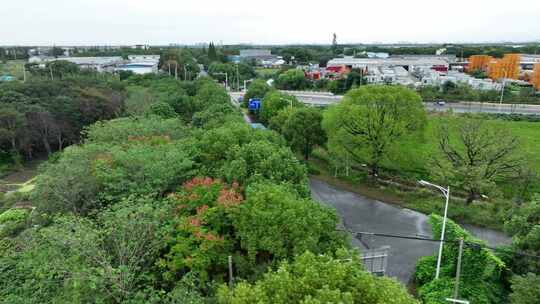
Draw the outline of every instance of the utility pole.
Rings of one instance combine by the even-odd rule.
[[[501,95],[500,100],[498,112],[500,113],[502,110],[502,106],[504,95],[505,86],[506,86],[507,71],[508,70],[504,69],[504,75],[502,87],[501,91]]]
[[[236,64],[237,80],[237,90],[240,91],[240,84],[239,73],[239,69],[238,64]]]
[[[228,260],[229,276],[229,287],[232,288],[233,286],[233,277],[232,260],[232,256],[228,256]]]
[[[51,63],[49,63],[49,68],[50,72],[51,80],[54,80],[53,74],[52,67]]]
[[[23,69],[23,82],[26,82],[26,71],[24,63],[22,67]]]
[[[175,80],[179,79],[178,78],[178,62],[176,62],[175,65]]]
[[[459,242],[459,250],[457,266],[456,273],[455,284],[453,297],[454,299],[458,299],[459,287],[460,276],[461,270],[461,266],[463,247],[464,241],[462,237]]]

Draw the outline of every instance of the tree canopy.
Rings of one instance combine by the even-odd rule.
[[[377,175],[382,161],[388,154],[391,147],[397,144],[399,140],[412,133],[422,131],[426,123],[426,114],[419,95],[410,89],[390,86],[364,86],[358,89],[353,89],[346,94],[342,102],[329,108],[324,114],[323,127],[333,145],[337,145],[343,148],[357,163],[367,163],[372,175]]]

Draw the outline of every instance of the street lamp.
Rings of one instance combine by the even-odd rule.
[[[422,180],[420,180],[419,183],[424,186],[434,187],[435,188],[441,191],[445,197],[446,201],[445,204],[443,222],[440,240],[439,250],[438,255],[436,273],[435,279],[439,279],[440,271],[440,267],[441,263],[443,246],[445,233],[445,230],[447,218],[448,207],[450,195],[450,186],[447,188]]]

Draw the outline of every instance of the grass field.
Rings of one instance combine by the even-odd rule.
[[[430,117],[425,132],[422,137],[409,138],[400,142],[391,153],[391,158],[384,163],[384,167],[392,170],[398,171],[406,176],[415,177],[425,177],[429,170],[429,161],[439,152],[438,143],[438,130],[442,119],[439,117]],[[530,167],[540,173],[540,123],[536,122],[516,121],[490,120],[484,120],[484,124],[488,126],[498,127],[508,131],[519,139],[522,153],[526,156]],[[451,137],[457,138],[457,134],[453,133]]]
[[[23,67],[26,61],[22,60],[11,60],[4,63],[0,62],[0,76],[5,75],[10,75],[15,77],[18,79],[22,80],[23,78]]]
[[[272,75],[279,71],[279,69],[275,68],[256,68],[255,70],[258,75],[262,77]]]

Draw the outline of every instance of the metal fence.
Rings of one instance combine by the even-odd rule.
[[[361,256],[360,258],[366,270],[371,273],[380,276],[384,276],[386,271],[387,265],[388,253],[391,246],[383,246],[383,247],[376,249],[361,250]]]

